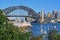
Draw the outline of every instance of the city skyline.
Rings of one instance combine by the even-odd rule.
[[[36,12],[40,12],[41,10],[45,10],[46,13],[50,11],[51,13],[51,11],[56,10],[60,11],[60,7],[59,9],[60,5],[59,7],[60,1],[60,0],[7,0],[3,1],[5,0],[0,0],[0,5],[1,3],[0,9],[4,9],[11,6],[21,6],[21,5],[29,7],[36,11]]]

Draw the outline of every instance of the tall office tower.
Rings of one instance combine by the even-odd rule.
[[[46,16],[46,12],[44,15],[44,18],[46,18],[47,14]]]
[[[52,11],[52,15],[54,19],[57,19],[58,17],[59,12],[57,11]]]
[[[42,13],[38,12],[38,16],[40,17],[38,20],[39,23],[41,20],[41,14]]]
[[[50,18],[51,18],[51,14],[52,13],[48,12],[47,17]]]
[[[47,17],[47,22],[50,22],[51,18],[51,14],[52,13],[48,12]]]
[[[42,10],[41,13],[41,22],[44,22],[44,10]]]
[[[60,13],[59,11],[58,18],[59,20],[60,18]]]
[[[40,12],[38,12],[38,16],[41,16]]]

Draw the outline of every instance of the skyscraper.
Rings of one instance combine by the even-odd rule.
[[[52,13],[48,12],[47,17],[50,18],[51,18],[51,14]]]
[[[47,22],[50,22],[51,18],[51,14],[52,13],[48,12],[47,17]]]
[[[54,19],[57,19],[58,17],[59,12],[55,10],[56,11],[52,11],[52,15]]]
[[[41,22],[44,22],[44,10],[42,10],[41,13]]]

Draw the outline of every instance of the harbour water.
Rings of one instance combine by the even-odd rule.
[[[46,31],[47,34],[48,30],[49,29],[51,28],[52,30],[54,27],[54,25],[60,34],[60,23],[46,23],[42,24],[38,23],[31,23],[32,27],[31,29],[33,37],[34,36],[39,36],[41,33],[41,26],[45,32]]]

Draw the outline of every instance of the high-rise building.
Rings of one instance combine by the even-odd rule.
[[[48,12],[47,17],[50,18],[51,18],[51,14],[52,13]]]
[[[59,20],[60,18],[60,13],[59,11],[58,18]]]
[[[44,22],[44,10],[42,10],[41,13],[41,22]]]
[[[48,12],[47,17],[47,22],[50,22],[51,18],[51,14],[52,13]]]
[[[59,12],[57,11],[52,11],[52,15],[54,19],[57,19],[58,17]]]

